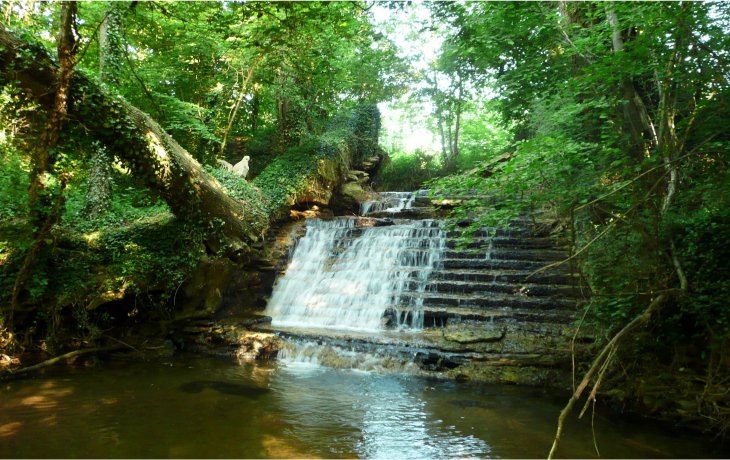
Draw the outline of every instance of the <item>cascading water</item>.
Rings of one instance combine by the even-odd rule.
[[[357,218],[337,218],[330,221],[310,218],[307,222],[307,232],[297,245],[286,273],[277,283],[265,313],[272,317],[272,326],[334,328],[364,330],[382,330],[387,326],[400,328],[407,327],[418,329],[423,328],[422,299],[416,294],[425,291],[430,273],[436,266],[446,245],[446,237],[438,222],[431,220],[414,221],[404,224],[381,227],[356,227]]]
[[[381,199],[377,201],[368,201],[361,204],[360,211],[360,215],[363,216],[371,212],[376,212],[380,211],[396,213],[405,209],[410,209],[416,196],[414,193],[408,192],[382,192],[379,194]]]

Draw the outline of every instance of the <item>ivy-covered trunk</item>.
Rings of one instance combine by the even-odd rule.
[[[53,99],[47,99],[50,104],[49,118],[32,154],[32,168],[30,173],[29,200],[30,221],[33,231],[33,242],[25,254],[22,266],[17,274],[11,298],[10,310],[7,315],[7,323],[11,332],[13,328],[13,313],[18,307],[18,297],[32,268],[44,242],[53,226],[59,218],[62,209],[67,179],[67,174],[54,168],[58,154],[56,150],[63,125],[68,113],[68,103],[70,86],[74,75],[76,42],[72,31],[77,9],[76,2],[63,2],[61,6],[57,49],[59,58],[59,68],[52,81],[55,90],[45,94],[54,94]],[[3,69],[14,70],[12,65],[2,65]],[[21,54],[15,50],[9,50],[16,56]]]
[[[184,220],[203,223],[219,219],[223,230],[233,248],[244,248],[249,242],[257,241],[268,227],[269,221],[261,203],[255,200],[239,201],[228,196],[215,179],[149,116],[93,82],[80,73],[76,73],[70,83],[69,114],[84,125],[92,137],[107,148],[108,154],[120,158],[141,182],[158,191],[176,216]],[[56,84],[58,68],[46,52],[16,37],[4,29],[0,29],[0,83],[15,82],[28,94],[34,96],[42,107],[53,108],[53,99],[48,97],[49,91]]]
[[[85,206],[82,212],[88,219],[95,219],[103,216],[110,209],[112,196],[112,165],[113,157],[108,154],[104,146],[96,144],[92,156],[89,173],[88,187]],[[120,10],[113,3],[109,2],[109,11],[100,29],[99,38],[100,61],[99,66],[102,81],[108,85],[115,86],[119,83],[118,74],[120,69],[122,56],[121,41],[121,25],[122,19]]]

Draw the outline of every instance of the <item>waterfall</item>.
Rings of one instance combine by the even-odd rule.
[[[272,316],[272,326],[333,328],[363,330],[380,330],[390,327],[419,329],[423,327],[422,299],[417,294],[425,291],[430,273],[435,268],[446,246],[446,237],[438,222],[431,220],[412,221],[404,224],[381,227],[356,227],[357,218],[337,218],[332,220],[308,219],[306,234],[297,245],[286,273],[278,280],[265,314]]]
[[[416,196],[414,193],[408,192],[380,192],[380,200],[376,201],[368,201],[361,204],[360,209],[360,215],[364,216],[368,213],[381,211],[395,213],[403,210],[404,209],[410,209]]]

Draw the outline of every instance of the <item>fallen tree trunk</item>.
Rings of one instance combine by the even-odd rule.
[[[116,351],[129,347],[125,345],[118,345],[104,348],[94,348],[77,350],[48,360],[33,366],[28,367],[13,371],[7,370],[0,371],[0,378],[5,377],[13,377],[21,375],[51,366],[62,361],[81,355],[91,353],[100,353]]]
[[[88,134],[106,146],[110,154],[120,158],[131,169],[134,176],[140,179],[148,186],[158,191],[176,216],[187,221],[202,223],[218,218],[223,222],[223,231],[233,245],[240,248],[258,240],[270,223],[261,197],[261,202],[240,201],[228,196],[215,179],[205,172],[199,163],[153,120],[140,110],[102,88],[80,72],[75,72],[70,87],[68,118],[70,123],[83,124]],[[52,109],[54,89],[58,83],[58,67],[42,46],[29,43],[16,37],[0,24],[0,84],[13,83],[21,88],[44,108]]]

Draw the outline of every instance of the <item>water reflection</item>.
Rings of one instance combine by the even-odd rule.
[[[168,362],[109,364],[68,377],[68,370],[49,372],[42,378],[2,383],[0,387],[0,458],[105,458],[194,457],[217,458],[482,458],[486,457],[531,458],[546,456],[553,438],[556,417],[565,401],[563,396],[526,388],[493,386],[467,386],[415,377],[329,369],[310,363],[283,365],[276,363],[251,363],[243,365],[228,360],[182,355]],[[647,420],[631,423],[601,409],[595,415],[596,438],[603,457],[626,458],[705,457],[712,455],[704,439],[681,432],[669,432]],[[590,423],[570,419],[560,453],[566,457],[596,458]]]
[[[363,411],[363,439],[357,444],[358,451],[366,458],[481,458],[489,456],[491,449],[483,440],[470,435],[465,435],[453,427],[444,426],[443,421],[428,409],[427,401],[419,396],[411,394],[412,390],[404,386],[400,380],[390,378],[379,381],[370,380],[368,387],[368,397],[354,407]]]
[[[181,384],[179,389],[187,393],[194,394],[200,393],[206,389],[211,389],[227,395],[233,395],[245,397],[251,399],[255,399],[264,394],[268,393],[270,390],[253,386],[219,381],[197,380]]]
[[[437,458],[488,457],[491,450],[485,441],[474,436],[464,434],[447,425],[429,410],[428,402],[418,384],[423,380],[413,377],[371,374],[354,371],[334,371],[305,362],[290,362],[283,368],[283,372],[272,381],[272,386],[280,391],[281,399],[280,406],[287,419],[294,425],[293,434],[306,439],[316,439],[324,437],[336,437],[341,444],[350,446],[351,453],[363,458],[404,458]],[[296,376],[294,389],[288,375]],[[342,449],[330,449],[330,453],[343,453]]]

